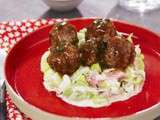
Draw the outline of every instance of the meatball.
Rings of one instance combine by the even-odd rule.
[[[110,20],[96,19],[98,20],[92,21],[94,22],[90,24],[87,28],[87,32],[85,33],[86,41],[81,47],[81,60],[84,65],[90,65],[97,62],[97,60],[99,61],[102,55],[98,53],[103,53],[106,47],[106,45],[105,41],[103,41],[104,34],[108,36],[108,39],[113,36],[117,35],[115,26],[114,25]]]
[[[86,35],[86,40],[90,40],[90,39],[94,40],[98,42],[101,41],[102,37],[103,39],[104,34],[106,34],[109,36],[107,37],[112,37],[116,35],[117,35],[116,29],[114,25],[111,20],[107,19],[97,19],[92,22],[94,23],[92,23],[87,27],[87,31],[85,37]]]
[[[135,54],[134,45],[130,42],[124,37],[121,37],[121,38],[117,36],[113,37],[109,39],[108,40],[107,35],[104,36],[104,41],[107,41],[107,47],[102,54],[102,58],[103,64],[105,64],[110,68],[114,68],[125,69],[129,64],[133,63]]]
[[[108,35],[110,37],[114,36],[118,33],[116,33],[116,29],[114,25],[111,21],[107,19],[106,20],[100,19],[96,19],[98,20],[94,20],[87,28],[87,33],[86,31],[85,36],[86,42],[81,47],[81,60],[84,66],[85,65],[90,65],[97,62],[97,58],[98,60],[100,56],[99,53],[102,52],[102,47],[106,47],[106,44],[105,46],[101,46],[103,42],[103,38],[104,34]]]
[[[70,75],[78,69],[80,65],[80,56],[79,49],[74,46],[75,45],[70,44],[66,44],[63,46],[64,45],[57,47],[59,48],[56,48],[52,47],[50,51],[51,51],[51,52],[47,60],[47,61],[52,69],[53,69],[62,74],[68,74]]]
[[[97,57],[96,59],[97,55],[97,45],[94,41],[90,40],[91,41],[87,41],[81,46],[80,50],[81,54],[81,61],[83,65],[88,65],[88,66],[93,64],[97,62]]]
[[[52,47],[56,47],[59,46],[60,43],[64,43],[66,44],[70,43],[74,45],[78,42],[77,33],[75,26],[72,25],[66,22],[59,22],[61,23],[56,23],[53,27],[49,34],[50,42],[51,40],[51,45]]]

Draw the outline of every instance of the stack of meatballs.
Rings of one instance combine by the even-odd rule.
[[[79,67],[80,65],[89,66],[95,63],[99,63],[103,69],[110,68],[114,68],[124,70],[128,65],[133,63],[135,55],[134,45],[123,36],[119,36],[117,33],[116,29],[112,21],[108,19],[96,19],[90,24],[86,27],[87,31],[85,34],[85,43],[78,47],[78,41],[77,32],[75,26],[69,23],[65,22],[56,23],[50,32],[50,39],[51,45],[50,50],[50,54],[48,57],[47,61],[51,68],[62,74],[66,74],[70,75],[76,71]]]

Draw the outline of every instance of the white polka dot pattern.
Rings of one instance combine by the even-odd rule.
[[[52,19],[44,20],[46,19],[38,20],[30,19],[32,20],[13,21],[7,22],[1,22],[0,25],[0,48],[2,48],[7,51],[12,47],[13,47],[15,43],[21,39],[23,37],[27,35],[27,34],[32,32],[45,25],[52,24],[55,22],[55,20],[56,19]],[[56,21],[60,21],[61,20],[63,19],[57,19]]]
[[[15,21],[5,22],[5,21],[0,23],[0,48],[5,50],[6,51],[7,51],[14,46],[14,44],[29,33],[32,32],[45,25],[52,24],[54,24],[55,21],[62,21],[62,19],[52,19],[44,20],[46,19],[38,20],[31,19],[29,20]],[[5,100],[6,98],[7,112],[7,120],[31,120],[31,119],[26,117],[23,113],[18,110],[11,100],[7,92],[6,91]]]

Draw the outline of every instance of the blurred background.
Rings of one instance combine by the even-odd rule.
[[[94,17],[111,18],[123,20],[143,26],[148,28],[156,32],[160,32],[160,0],[0,0],[0,21],[19,20],[31,18],[33,19],[42,18],[65,18],[86,17]]]

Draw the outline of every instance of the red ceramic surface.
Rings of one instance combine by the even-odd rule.
[[[19,95],[26,101],[31,104],[45,111],[56,114],[64,116],[87,117],[97,118],[98,117],[116,117],[128,115],[136,113],[146,109],[160,102],[160,91],[159,93],[160,87],[160,37],[153,33],[140,27],[117,21],[114,21],[117,29],[122,32],[129,33],[133,33],[135,37],[134,42],[135,44],[139,43],[145,58],[145,65],[146,79],[143,90],[141,93],[133,97],[126,101],[113,103],[112,105],[106,107],[96,108],[87,108],[89,107],[83,108],[74,106],[64,102],[59,98],[56,97],[55,93],[49,93],[44,87],[42,83],[43,81],[42,77],[44,77],[40,71],[40,59],[43,53],[48,49],[49,45],[48,33],[52,26],[47,26],[42,28],[31,34],[19,41],[9,53],[7,59],[6,58],[5,72],[7,80],[10,85],[15,91]],[[74,19],[69,21],[76,26],[78,30],[84,27],[90,23],[94,19]]]

